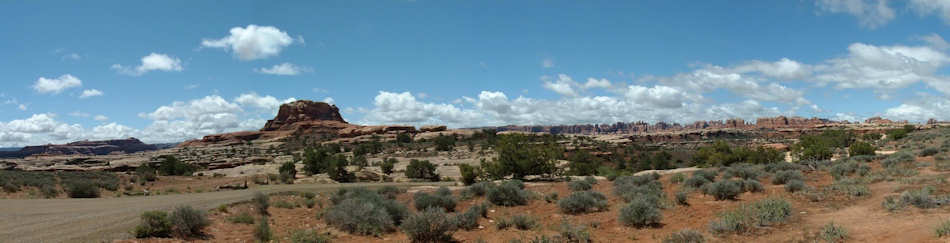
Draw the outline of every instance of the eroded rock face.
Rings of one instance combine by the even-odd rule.
[[[788,128],[797,129],[839,124],[849,124],[846,122],[840,122],[817,118],[811,118],[791,117],[777,116],[779,117],[763,118],[756,119],[756,123],[748,123],[742,119],[715,120],[713,121],[699,121],[689,124],[685,124],[660,122],[652,124],[644,122],[586,125],[533,126],[513,126],[497,127],[498,131],[543,132],[557,134],[642,134],[675,132],[686,131],[732,129],[752,130],[763,129],[784,129]]]
[[[315,102],[307,100],[301,100],[281,105],[277,116],[273,119],[268,121],[260,131],[293,130],[297,128],[293,126],[296,123],[314,121],[329,121],[338,122],[346,124],[346,122],[339,113],[339,109],[334,105],[322,102]]]
[[[71,155],[75,154],[90,155],[105,155],[115,153],[132,153],[136,152],[158,150],[155,146],[146,144],[135,138],[122,139],[97,141],[81,141],[58,145],[48,144],[50,145],[28,146],[23,148],[18,151],[6,152],[0,152],[0,157],[24,157],[38,155]]]

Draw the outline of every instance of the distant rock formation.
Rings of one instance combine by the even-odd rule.
[[[274,119],[268,121],[263,128],[258,131],[246,131],[230,133],[209,135],[200,139],[187,141],[179,145],[180,147],[209,145],[214,144],[222,144],[227,145],[244,143],[255,140],[264,139],[280,139],[295,136],[301,136],[316,137],[326,139],[355,137],[365,135],[406,132],[416,132],[415,127],[394,125],[382,126],[361,126],[347,123],[341,116],[337,107],[328,103],[305,100],[300,100],[281,105],[277,115]]]
[[[303,122],[326,121],[340,122],[346,124],[346,122],[339,113],[339,109],[334,105],[322,102],[315,102],[307,100],[300,100],[281,105],[277,116],[273,119],[268,121],[260,131],[292,130],[297,129],[293,126]]]
[[[157,150],[158,148],[153,145],[146,144],[135,138],[122,139],[97,141],[81,141],[58,145],[48,144],[50,145],[28,146],[16,151],[0,152],[0,157],[9,158],[19,158],[38,155],[71,155],[75,154],[88,155],[105,155],[115,153],[132,153],[136,152]]]
[[[651,124],[642,121],[629,123],[574,125],[536,126],[516,126],[512,125],[495,128],[499,131],[542,132],[556,134],[639,134],[673,132],[700,130],[735,129],[751,130],[762,129],[792,129],[811,128],[819,126],[823,126],[845,124],[850,124],[847,122],[841,122],[818,118],[808,118],[777,116],[779,117],[758,118],[755,123],[748,123],[742,119],[715,120],[713,121],[697,121],[690,124],[685,124],[660,122]]]

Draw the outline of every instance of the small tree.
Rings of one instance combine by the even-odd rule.
[[[435,180],[439,180],[439,175],[435,172],[436,166],[427,160],[419,160],[413,159],[407,167],[405,173],[408,178],[422,179]]]
[[[286,162],[279,167],[280,179],[283,183],[290,184],[292,184],[294,180],[297,173],[295,163],[293,162]]]
[[[392,175],[395,164],[398,162],[395,158],[386,158],[381,161],[381,165],[380,165],[382,172],[388,175]]]
[[[870,155],[875,155],[875,149],[871,144],[863,142],[854,142],[849,148],[849,156]]]
[[[462,182],[466,185],[470,185],[475,183],[477,180],[479,176],[480,172],[478,167],[476,167],[466,164],[461,164],[459,166],[462,178]]]
[[[411,143],[412,141],[412,137],[407,133],[398,133],[396,139],[397,144],[404,144]]]
[[[441,134],[433,140],[436,146],[436,150],[441,151],[452,151],[454,148],[456,140],[454,136],[449,136],[441,135]]]
[[[498,151],[498,157],[493,161],[483,164],[486,174],[491,177],[497,179],[509,176],[512,176],[517,179],[523,178],[528,175],[553,175],[556,171],[555,160],[561,152],[558,147],[552,139],[538,143],[531,140],[533,138],[528,135],[514,134],[498,136],[496,147],[496,151]]]

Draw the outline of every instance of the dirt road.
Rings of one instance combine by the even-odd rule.
[[[212,209],[220,205],[250,199],[255,192],[260,191],[268,193],[287,191],[302,191],[323,192],[332,191],[342,187],[379,187],[387,185],[404,186],[437,185],[450,185],[454,183],[352,183],[348,184],[308,184],[264,186],[245,190],[140,197],[82,199],[44,199],[22,200],[0,200],[0,242],[100,242],[131,237],[129,231],[139,222],[138,216],[143,212],[150,210],[168,210],[180,205],[187,205],[204,210]]]

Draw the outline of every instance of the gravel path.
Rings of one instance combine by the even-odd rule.
[[[342,187],[379,187],[388,185],[401,186],[425,186],[451,185],[455,183],[351,183],[347,184],[308,184],[263,186],[244,190],[138,197],[82,199],[42,199],[20,200],[0,200],[0,242],[101,242],[132,237],[129,232],[139,221],[138,217],[142,212],[150,210],[170,210],[179,205],[187,205],[204,210],[209,210],[221,205],[250,199],[255,192],[260,191],[270,193],[285,191],[302,191],[323,192],[332,191]]]

